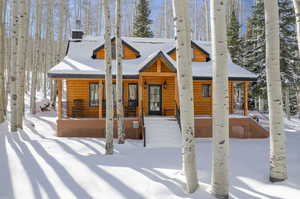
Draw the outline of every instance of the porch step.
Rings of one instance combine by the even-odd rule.
[[[146,130],[146,147],[156,148],[167,147],[181,147],[181,133],[176,119],[172,117],[145,117],[145,121],[144,119]]]

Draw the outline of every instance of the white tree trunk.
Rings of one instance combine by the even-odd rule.
[[[36,3],[36,21],[35,34],[35,38],[34,42],[35,48],[34,52],[35,52],[34,58],[34,62],[31,74],[31,87],[30,106],[30,110],[31,114],[35,114],[36,112],[36,96],[38,77],[38,70],[41,63],[40,64],[41,58],[41,16],[42,4],[41,0],[37,0]]]
[[[279,31],[279,17],[278,2],[273,0],[265,0],[265,13],[266,35],[266,75],[267,79],[268,101],[270,124],[270,181],[274,182],[277,181],[284,181],[287,177],[287,173],[285,143],[285,135],[283,127],[283,118],[282,91],[280,75],[280,54]]]
[[[96,36],[99,36],[101,34],[102,22],[102,4],[101,0],[97,0],[96,13],[96,32],[95,30]]]
[[[125,131],[124,118],[123,97],[123,80],[122,55],[123,57],[121,34],[121,7],[120,0],[116,0],[116,11],[115,16],[116,16],[115,20],[116,26],[115,30],[116,40],[116,61],[117,79],[116,84],[117,92],[116,90],[117,104],[117,110],[118,130],[118,143],[122,145],[125,141]]]
[[[298,45],[299,53],[300,51],[300,0],[293,0],[294,7],[296,16],[296,20],[297,34]]]
[[[5,77],[4,79],[5,73],[5,26],[3,18],[3,14],[4,10],[3,6],[3,1],[1,0],[0,3],[0,123],[2,123],[4,121],[5,117],[5,100]]]
[[[18,33],[17,35],[18,13],[17,0],[14,0],[10,3],[12,3],[12,23],[11,38],[12,36],[11,45],[11,55],[10,76],[10,104],[11,108],[10,125],[11,131],[13,132],[17,131],[17,88],[16,75],[17,69],[16,65],[17,55],[17,51]]]
[[[105,73],[106,94],[106,154],[113,154],[113,105],[112,84],[112,65],[111,42],[110,17],[109,4],[109,0],[103,0],[104,16],[105,29],[104,33],[105,45],[105,67],[106,75]]]
[[[63,57],[64,55],[63,49],[64,49],[63,35],[65,28],[65,12],[66,14],[65,0],[60,0],[60,23],[59,27],[58,42],[58,48],[56,56],[56,63],[59,63]]]
[[[46,57],[46,63],[44,81],[44,98],[48,97],[47,96],[47,84],[48,80],[47,75],[47,71],[51,68],[53,61],[53,2],[52,0],[48,0],[47,3],[47,21],[46,40],[46,53],[44,54],[48,55]],[[52,85],[52,81],[50,81],[50,87],[53,88],[51,85]],[[52,89],[51,91],[53,91]]]
[[[19,9],[18,28],[19,28],[18,33],[18,47],[17,54],[18,52],[17,59],[17,66],[16,64],[17,70],[17,93],[18,97],[17,102],[17,127],[22,129],[23,127],[23,116],[24,110],[23,112],[24,96],[25,72],[25,68],[24,59],[25,59],[24,52],[28,26],[27,25],[27,15],[28,7],[27,9],[28,4],[27,0],[20,0],[20,1],[19,5],[21,9]]]
[[[191,31],[188,13],[188,0],[173,0],[173,9],[174,21],[176,30],[176,34],[177,67],[178,69],[177,74],[179,86],[179,93],[181,120],[182,141],[183,169],[185,174],[186,180],[186,186],[187,192],[191,193],[195,192],[198,186],[197,168],[196,163],[196,158],[194,138],[194,110],[193,93],[193,89],[191,61]]]
[[[211,0],[211,27],[212,49],[213,71],[213,134],[213,140],[212,185],[212,194],[219,198],[228,198],[229,190],[228,170],[229,142],[229,121],[228,116],[229,112],[228,89],[228,65],[227,38],[226,34],[219,34],[226,32],[226,3],[221,4],[219,0]]]

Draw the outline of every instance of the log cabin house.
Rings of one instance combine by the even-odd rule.
[[[171,39],[149,38],[141,38],[123,37],[122,41],[123,53],[123,93],[125,117],[126,137],[133,139],[142,139],[144,134],[143,117],[157,116],[166,117],[172,117],[179,116],[179,105],[175,40]],[[73,38],[69,41],[65,58],[58,64],[49,70],[48,75],[52,80],[57,80],[58,96],[58,110],[57,131],[58,136],[105,137],[105,90],[104,41],[103,37],[82,37],[81,32],[72,32]],[[195,137],[210,137],[212,133],[212,72],[211,49],[210,43],[197,41],[192,41],[191,45],[194,94],[195,132]],[[240,138],[259,138],[268,136],[268,132],[261,127],[248,116],[248,82],[256,80],[256,75],[233,63],[229,57],[229,111],[231,115],[230,122],[230,136]],[[112,54],[113,74],[115,74],[115,39],[112,37]],[[113,75],[113,96],[115,96],[115,75]],[[242,108],[239,115],[236,115],[238,108]],[[114,136],[118,135],[115,128]],[[65,96],[64,103],[61,96]],[[237,93],[236,88],[240,88]]]

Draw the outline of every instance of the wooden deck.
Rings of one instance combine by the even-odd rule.
[[[89,118],[79,119],[65,118],[67,119],[57,120],[58,130],[57,135],[63,137],[105,137],[105,119]],[[232,116],[229,120],[230,125],[229,129],[231,138],[238,138],[242,139],[255,138],[265,138],[269,137],[269,132],[258,124],[258,123],[249,117],[238,117]],[[195,137],[200,138],[207,138],[212,137],[212,117],[202,117],[195,117]],[[126,138],[131,139],[142,139],[143,137],[142,125],[139,118],[131,117],[133,118],[126,118],[125,121],[126,134]],[[114,137],[117,138],[117,123],[115,120],[114,127]],[[147,134],[147,127],[146,132]]]

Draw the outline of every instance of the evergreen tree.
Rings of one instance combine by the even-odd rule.
[[[152,20],[148,18],[151,12],[149,8],[149,1],[147,0],[139,0],[139,2],[137,6],[137,12],[134,23],[133,36],[136,37],[153,37],[153,33],[150,27],[151,23],[152,25]]]
[[[255,96],[259,95],[262,96],[266,96],[266,84],[265,61],[266,63],[265,54],[266,54],[265,49],[265,31],[264,8],[264,2],[260,2],[253,7],[253,12],[248,21],[247,32],[244,40],[242,44],[244,60],[243,66],[249,70],[257,74],[258,78],[256,82],[252,83],[251,89],[251,93]],[[295,26],[295,13],[293,9],[293,5],[291,1],[279,0],[280,28],[280,59],[281,75],[282,83],[283,87],[294,85],[298,79],[299,73],[297,65],[299,65],[299,61],[297,57],[298,52],[297,45]]]
[[[235,64],[241,65],[242,61],[241,52],[241,45],[240,30],[240,25],[234,9],[233,8],[231,15],[230,14],[229,24],[227,30],[228,47],[232,60]]]
[[[265,55],[266,54],[265,47],[266,49],[265,42],[265,30],[264,7],[264,3],[260,2],[253,7],[253,11],[248,21],[247,31],[244,42],[242,44],[242,48],[244,49],[243,54],[244,59],[243,66],[249,70],[257,75],[257,81],[252,83],[250,87],[250,92],[255,96],[264,96],[266,99],[266,83],[265,62],[266,64]]]

